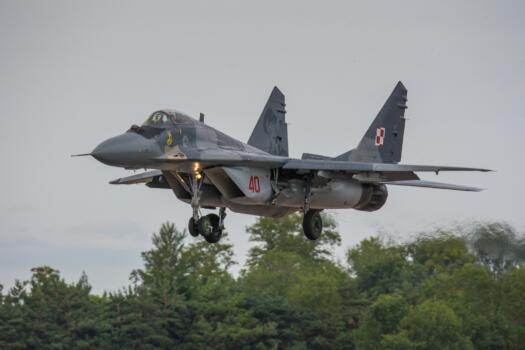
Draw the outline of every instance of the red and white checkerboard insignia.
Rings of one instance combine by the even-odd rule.
[[[376,146],[383,146],[384,142],[385,134],[385,128],[383,127],[379,127],[381,128],[377,128],[376,132],[375,143]]]

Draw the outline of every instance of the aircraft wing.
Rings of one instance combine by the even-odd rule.
[[[126,177],[120,178],[110,181],[110,184],[131,184],[146,183],[150,182],[156,177],[162,175],[162,172],[159,170],[151,170],[153,171],[149,171],[142,173]]]
[[[450,184],[437,182],[421,180],[403,180],[401,181],[387,181],[382,183],[389,185],[411,186],[416,187],[422,187],[440,189],[456,190],[461,191],[465,191],[478,192],[484,189],[480,188],[466,186]]]
[[[329,160],[307,159],[298,160],[292,159],[284,164],[283,169],[302,171],[312,171],[345,172],[351,174],[356,174],[353,177],[360,181],[381,183],[391,185],[432,188],[465,191],[480,191],[484,189],[473,187],[422,180],[413,172],[427,172],[454,171],[478,171],[487,172],[492,170],[480,168],[452,167],[448,166],[411,165],[401,164],[379,163],[367,163]],[[152,187],[159,187],[154,185],[162,174],[161,170],[154,170],[113,180],[109,184],[134,184],[145,183]],[[369,176],[374,173],[380,176]]]
[[[419,179],[415,172],[433,172],[438,173],[441,171],[476,171],[487,172],[492,170],[480,168],[424,165],[415,165],[384,163],[369,163],[345,161],[313,159],[291,159],[282,167],[285,169],[295,170],[299,172],[318,171],[326,171],[329,178],[331,172],[342,172],[352,174],[354,179],[364,182],[372,182],[393,185],[419,187],[454,190],[465,191],[481,191],[481,188],[450,184],[428,181]]]
[[[300,159],[291,159],[283,165],[283,169],[302,170],[315,170],[340,171],[352,173],[371,172],[434,172],[438,173],[441,171],[474,171],[489,172],[489,169],[445,166],[421,165],[396,164],[386,163],[370,163],[346,161],[328,160]]]

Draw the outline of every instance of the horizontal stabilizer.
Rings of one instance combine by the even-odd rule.
[[[397,181],[383,182],[384,184],[391,185],[409,186],[416,187],[421,187],[441,189],[477,192],[484,190],[480,188],[458,185],[436,182],[431,181],[419,180],[405,180],[403,181]]]
[[[147,183],[151,181],[155,177],[162,175],[162,172],[159,170],[153,170],[151,171],[150,171],[134,175],[117,179],[110,181],[110,184],[130,184]]]

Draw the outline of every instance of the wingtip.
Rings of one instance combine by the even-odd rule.
[[[72,154],[71,157],[77,157],[88,156],[92,156],[92,153],[84,153],[82,154]]]
[[[477,171],[482,172],[497,172],[497,170],[482,168],[476,168],[473,170]]]
[[[465,191],[476,192],[481,192],[487,190],[486,188],[471,187],[467,190]]]

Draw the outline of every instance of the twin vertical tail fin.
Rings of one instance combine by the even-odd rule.
[[[266,104],[248,141],[248,144],[261,150],[274,155],[288,157],[288,142],[287,125],[285,119],[285,98],[282,92],[275,86]]]
[[[399,81],[393,91],[381,109],[356,148],[341,155],[335,158],[339,160],[362,162],[387,163],[398,163],[401,159],[405,122],[404,116],[405,112],[407,99],[407,88]]]

